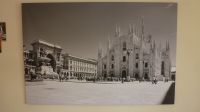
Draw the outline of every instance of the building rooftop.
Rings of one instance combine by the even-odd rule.
[[[70,57],[82,60],[86,61],[95,62],[96,64],[97,60],[93,59],[84,58],[76,56],[75,56],[68,54],[69,57],[70,55]]]
[[[61,46],[54,44],[52,44],[48,42],[41,39],[39,39],[34,41],[33,40],[32,45],[36,43],[38,43],[46,45],[50,47],[56,47],[54,48],[62,49]]]

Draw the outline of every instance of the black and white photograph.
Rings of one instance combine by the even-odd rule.
[[[135,2],[74,2],[66,3],[21,3],[22,13],[24,68],[25,92],[25,99],[27,104],[64,105],[115,105],[151,105],[174,104],[175,100],[176,63],[177,25],[177,3]]]

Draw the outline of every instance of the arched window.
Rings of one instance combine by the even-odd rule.
[[[113,65],[112,63],[111,68],[114,69],[114,64]]]
[[[114,61],[114,55],[112,55],[111,58],[112,61]]]
[[[123,42],[123,51],[127,50],[126,49],[126,42]]]
[[[148,63],[146,61],[145,65],[146,69],[148,67]]]
[[[70,70],[72,70],[72,66],[70,66]]]
[[[123,62],[126,62],[126,56],[123,56]]]
[[[165,66],[164,61],[162,61],[161,66],[161,73],[164,77],[165,73]]]
[[[145,73],[144,79],[147,80],[149,79],[148,73]]]
[[[139,78],[139,76],[137,72],[135,75],[136,80],[140,79]]]
[[[138,63],[137,64],[136,62],[135,67],[138,68]]]
[[[106,64],[104,64],[104,69],[106,69]]]
[[[136,59],[139,59],[139,55],[140,54],[136,53]]]

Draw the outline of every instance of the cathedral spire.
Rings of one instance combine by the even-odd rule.
[[[108,38],[109,50],[111,47],[111,38],[110,37]]]
[[[135,32],[135,26],[132,24],[130,24],[129,27],[129,34],[134,34]]]
[[[155,52],[156,52],[156,41],[154,39],[152,43],[151,41],[152,51]]]
[[[98,48],[98,58],[101,58],[103,54],[102,53],[102,47],[101,43],[99,43]]]
[[[156,43],[154,39],[153,43],[153,47],[155,50],[156,46]]]
[[[169,39],[168,42],[168,54],[170,57],[170,48]]]
[[[140,39],[140,43],[141,47],[143,47],[144,39],[144,25],[143,16],[140,21],[140,24],[138,36]]]
[[[137,30],[137,26],[134,26],[134,31],[136,36],[138,36]]]
[[[155,55],[157,52],[157,45],[155,39],[153,42],[153,48]]]
[[[129,24],[129,34],[132,34],[132,26],[133,25]]]
[[[159,42],[158,51],[159,56],[161,56],[162,48],[161,42]]]
[[[168,51],[168,40],[166,40],[166,51]]]
[[[120,36],[120,27],[116,25],[115,32],[115,36],[118,37]]]
[[[141,35],[143,39],[144,37],[144,17],[142,17],[141,20]]]
[[[148,42],[151,43],[152,41],[152,35],[148,35]]]
[[[111,39],[112,38],[108,37],[107,47],[108,51],[111,47]]]
[[[135,26],[136,25],[132,24],[132,33],[135,34]]]
[[[170,50],[170,44],[168,39],[168,50]]]
[[[102,44],[100,42],[98,46],[98,51],[102,51]]]
[[[168,48],[170,52],[170,42],[168,40]]]

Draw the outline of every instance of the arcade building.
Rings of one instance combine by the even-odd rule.
[[[74,56],[67,54],[63,54],[62,52],[62,48],[58,45],[52,44],[43,40],[40,39],[35,41],[31,44],[33,48],[32,50],[24,50],[24,60],[25,76],[26,80],[29,80],[31,76],[29,75],[32,74],[36,74],[41,76],[42,77],[50,76],[51,77],[57,77],[57,79],[59,75],[61,75],[68,79],[75,79],[80,78],[82,79],[94,77],[97,75],[97,61],[93,59],[87,59]]]

